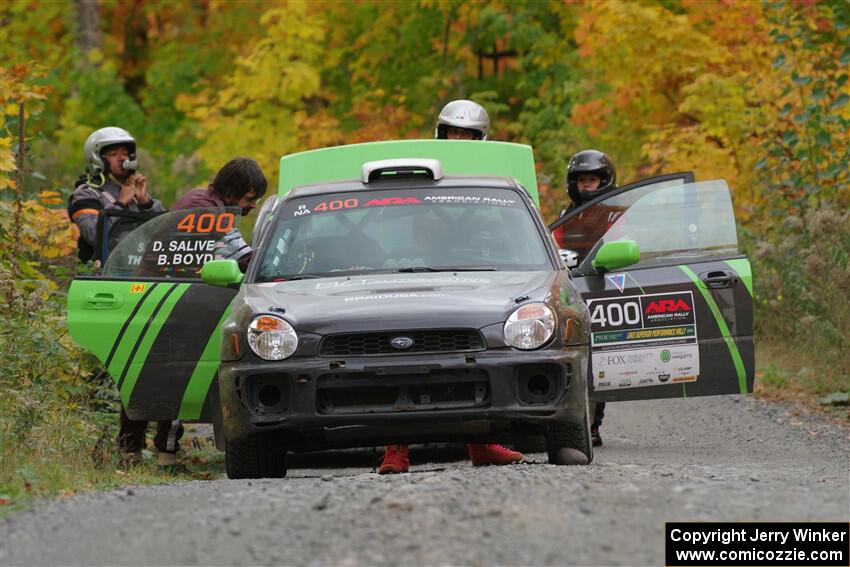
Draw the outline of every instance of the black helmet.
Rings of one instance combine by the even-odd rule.
[[[616,188],[616,172],[614,164],[605,153],[592,149],[579,152],[571,157],[567,170],[566,182],[568,193],[572,201],[577,205],[610,191]],[[580,174],[597,174],[601,179],[599,187],[590,195],[583,195],[578,191],[577,180]]]

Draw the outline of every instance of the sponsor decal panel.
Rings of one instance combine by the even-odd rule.
[[[700,366],[696,319],[692,292],[686,291],[644,295],[600,298],[588,300],[591,320],[593,382],[595,390],[643,387],[697,381]]]

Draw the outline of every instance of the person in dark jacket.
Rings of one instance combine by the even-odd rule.
[[[84,154],[86,162],[86,173],[80,179],[69,199],[68,208],[69,219],[79,227],[78,256],[81,261],[88,262],[95,257],[98,218],[103,210],[113,210],[165,213],[163,204],[149,195],[146,178],[136,171],[138,164],[136,160],[136,141],[126,130],[116,127],[104,127],[93,132],[84,143]],[[120,428],[117,441],[124,464],[141,464],[148,422],[131,420],[122,405],[120,415]],[[154,445],[158,450],[157,463],[168,468],[174,465],[183,429],[178,420],[164,420],[158,422]]]
[[[598,150],[589,149],[578,152],[571,157],[567,169],[566,180],[567,192],[571,201],[570,207],[561,212],[561,216],[591,200],[616,189],[616,169],[609,156]]]
[[[209,186],[192,189],[177,201],[171,210],[198,208],[212,208],[239,207],[243,216],[249,214],[256,206],[257,201],[266,193],[267,181],[258,163],[250,158],[238,157],[231,160],[220,169]],[[235,229],[222,239],[222,244],[216,251],[219,258],[236,260],[244,272],[254,252],[238,231]]]
[[[136,171],[138,164],[136,160],[136,141],[126,130],[116,127],[105,127],[93,132],[84,143],[84,154],[86,162],[86,172],[77,183],[74,191],[69,199],[68,208],[69,219],[79,227],[78,256],[81,261],[88,262],[95,257],[98,218],[102,210],[125,210],[135,212],[165,212],[164,205],[149,194],[146,177]]]
[[[566,210],[562,211],[561,216],[600,196],[616,189],[616,169],[611,159],[605,153],[592,149],[579,152],[572,156],[568,165],[566,179],[567,191],[572,203]],[[602,446],[602,441],[599,431],[603,421],[606,403],[600,402],[594,404],[591,430],[592,446]],[[602,209],[596,213],[602,212],[607,216],[599,221],[605,226],[600,226],[600,231],[608,230],[610,224],[604,219],[609,219],[611,214]]]

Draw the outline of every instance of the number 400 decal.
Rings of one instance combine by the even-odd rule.
[[[617,327],[624,324],[633,325],[640,323],[641,319],[641,308],[638,300],[633,301],[617,302],[613,302],[605,304],[601,303],[596,304],[591,314],[591,322],[602,327],[610,326]]]
[[[204,213],[196,216],[196,213],[190,213],[183,218],[177,225],[177,229],[182,232],[188,232],[209,233],[214,231],[218,233],[227,233],[234,227],[234,215],[231,213],[222,213],[217,215],[213,213]]]

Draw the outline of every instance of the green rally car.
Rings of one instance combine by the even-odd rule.
[[[238,225],[238,210],[179,210],[147,222],[124,238],[112,252],[101,277],[77,278],[69,291],[69,328],[73,338],[101,359],[118,385],[131,418],[212,422],[231,477],[278,477],[286,475],[285,452],[428,441],[509,441],[519,435],[544,435],[552,464],[583,464],[592,461],[589,421],[591,402],[752,392],[753,383],[752,284],[748,261],[739,253],[729,189],[722,181],[695,182],[689,172],[642,180],[586,204],[546,227],[538,213],[534,162],[529,146],[495,142],[422,140],[349,145],[282,157],[278,195],[263,204],[253,235],[254,256],[244,277],[233,261],[213,260],[217,241]],[[561,258],[576,260],[569,270]]]

